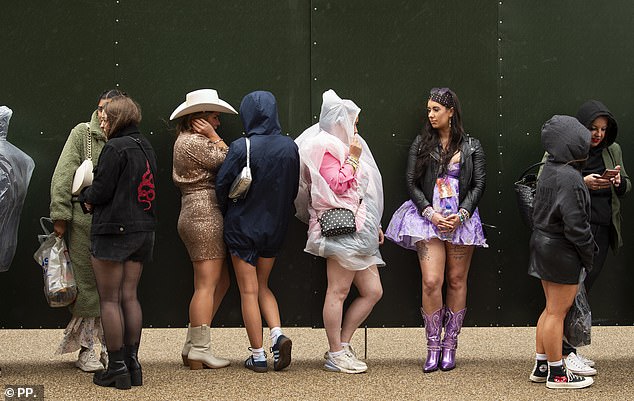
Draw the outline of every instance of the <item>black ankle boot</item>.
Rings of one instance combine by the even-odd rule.
[[[131,386],[142,386],[142,369],[138,359],[138,353],[139,343],[134,345],[124,345],[124,350],[125,362],[129,371],[131,379]]]
[[[118,389],[131,389],[131,379],[130,374],[124,361],[124,353],[123,348],[117,351],[108,351],[108,358],[109,358],[107,370],[96,372],[93,377],[93,383],[105,387],[115,387]]]

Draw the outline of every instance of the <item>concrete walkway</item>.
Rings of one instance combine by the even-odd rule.
[[[77,354],[53,355],[62,335],[63,330],[0,330],[0,388],[4,390],[5,385],[44,385],[46,400],[365,400],[541,400],[546,399],[619,400],[634,399],[634,383],[631,379],[631,372],[634,367],[634,327],[593,327],[593,345],[583,348],[583,354],[595,360],[598,372],[593,387],[581,390],[549,390],[542,384],[531,383],[528,379],[534,356],[534,328],[464,328],[460,338],[457,368],[449,372],[422,373],[422,359],[424,352],[424,328],[373,328],[367,330],[367,373],[356,375],[329,372],[323,369],[323,354],[327,347],[324,329],[287,328],[284,333],[293,340],[293,361],[289,369],[281,372],[255,373],[243,368],[243,362],[249,354],[246,333],[242,328],[224,328],[212,329],[214,353],[231,360],[231,366],[225,369],[192,371],[182,365],[180,352],[186,329],[144,329],[141,348],[139,353],[144,372],[144,385],[127,391],[98,387],[92,383],[92,374],[83,373],[73,366]],[[353,340],[353,345],[360,356],[364,354],[364,332],[360,329]],[[268,365],[272,368],[272,354]]]

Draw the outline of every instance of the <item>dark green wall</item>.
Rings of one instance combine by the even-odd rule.
[[[69,312],[47,308],[41,291],[42,277],[32,255],[37,247],[38,218],[48,214],[50,176],[71,127],[89,118],[101,90],[119,85],[143,106],[143,128],[159,155],[160,218],[154,263],[147,264],[139,290],[146,326],[184,326],[187,322],[187,309],[192,290],[191,264],[175,229],[181,197],[171,181],[173,130],[166,120],[188,91],[211,86],[236,108],[245,94],[256,89],[271,90],[277,97],[283,131],[294,138],[317,119],[323,90],[332,89],[361,106],[360,131],[368,142],[383,174],[385,194],[384,227],[395,209],[407,198],[404,182],[405,159],[409,145],[421,127],[429,88],[449,85],[461,98],[466,130],[481,140],[487,154],[487,190],[479,208],[487,229],[489,249],[477,249],[470,272],[467,325],[533,325],[544,302],[540,284],[526,275],[528,231],[519,220],[512,185],[524,168],[542,157],[539,136],[541,124],[553,114],[572,114],[588,97],[602,100],[615,113],[620,129],[619,141],[627,159],[634,151],[630,132],[634,123],[632,112],[634,40],[631,29],[634,7],[628,0],[607,1],[602,9],[589,1],[495,1],[459,2],[350,0],[342,1],[309,0],[216,2],[199,0],[182,3],[166,1],[142,2],[127,0],[100,2],[55,0],[36,5],[15,1],[0,14],[3,36],[0,45],[0,102],[15,110],[8,139],[33,157],[37,163],[22,216],[18,250],[10,271],[0,275],[0,327],[65,327]],[[305,227],[294,219],[272,278],[285,325],[320,326],[325,282],[324,262],[304,253]],[[388,267],[380,270],[385,292],[368,321],[369,326],[419,326],[420,272],[415,254],[388,243],[381,248]],[[633,231],[625,225],[626,248],[616,257],[610,256],[591,297],[595,322],[603,324],[631,324],[634,319],[628,295],[634,290],[634,275],[627,268]],[[216,323],[232,326],[242,324],[235,281],[219,312]],[[238,117],[223,118],[220,131],[227,141],[240,137],[242,128]],[[629,201],[624,201],[624,220],[632,221]]]

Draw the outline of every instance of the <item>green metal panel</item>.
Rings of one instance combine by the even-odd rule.
[[[102,90],[112,85],[112,75],[105,66],[111,58],[108,44],[104,49],[102,40],[110,35],[111,4],[100,2],[54,0],[47,2],[13,2],[3,5],[0,20],[3,31],[0,46],[0,74],[2,81],[0,88],[0,103],[14,109],[7,139],[35,159],[36,165],[22,213],[17,251],[11,269],[0,276],[0,327],[55,327],[67,323],[69,314],[66,310],[51,310],[43,299],[41,270],[31,257],[38,246],[36,235],[40,232],[39,217],[49,215],[49,193],[50,180],[58,157],[70,131],[77,123],[89,120]]]
[[[513,200],[512,185],[524,168],[541,159],[543,152],[540,142],[541,125],[554,114],[575,115],[578,107],[587,99],[598,99],[605,103],[614,114],[619,124],[619,136],[617,140],[622,147],[626,166],[634,154],[633,139],[630,134],[634,121],[631,111],[634,81],[631,61],[634,57],[634,35],[630,27],[634,21],[634,10],[631,2],[613,0],[601,3],[569,0],[553,2],[503,1],[499,7],[500,57],[499,63],[500,85],[500,150],[497,159],[505,189],[499,200],[504,224],[502,235],[504,239],[502,265],[504,313],[500,320],[505,324],[534,324],[545,302],[538,280],[526,276],[529,233],[520,221]],[[625,247],[617,258],[610,253],[603,271],[590,294],[594,322],[604,324],[631,324],[634,320],[634,314],[629,307],[634,286],[631,270],[633,252],[630,245],[634,234],[629,224],[623,224]],[[622,204],[624,222],[630,222],[634,218],[631,201],[627,198]]]
[[[341,97],[353,99],[361,108],[359,130],[369,144],[383,177],[385,200],[383,227],[387,227],[392,214],[408,197],[405,186],[406,157],[411,143],[422,127],[429,91],[433,87],[449,86],[455,90],[462,102],[465,129],[481,141],[486,151],[495,148],[496,122],[495,118],[497,51],[496,22],[497,2],[437,2],[409,0],[389,2],[355,0],[343,1],[313,0],[311,37],[312,101],[313,119],[318,118],[322,92],[332,87]],[[385,292],[369,319],[369,325],[420,325],[421,285],[420,270],[415,252],[405,250],[387,241],[381,251],[388,266],[380,271]],[[469,301],[473,307],[467,317],[468,324],[491,324],[496,321],[497,295],[496,270],[490,261],[496,259],[497,237],[490,235],[490,249],[476,251],[471,273]],[[494,165],[488,165],[488,189],[480,207],[483,219],[491,224],[497,219],[494,213],[496,178]],[[319,291],[322,299],[324,288],[320,286]]]
[[[632,103],[634,41],[631,31],[634,7],[627,0],[610,0],[601,8],[589,1],[533,2],[512,1],[434,2],[426,0],[370,1],[286,0],[223,2],[196,0],[182,4],[163,0],[142,3],[129,0],[98,2],[53,0],[45,3],[13,2],[0,15],[3,29],[0,100],[15,110],[8,139],[33,157],[37,163],[22,217],[18,249],[11,271],[0,275],[0,327],[63,327],[69,319],[68,311],[48,309],[41,294],[42,277],[31,256],[37,247],[38,217],[48,214],[50,176],[69,131],[75,124],[88,119],[101,90],[119,85],[141,103],[144,117],[142,127],[159,155],[160,218],[154,262],[146,266],[139,290],[146,326],[183,326],[187,320],[187,307],[192,291],[192,268],[176,230],[180,197],[171,180],[173,126],[166,120],[188,91],[211,86],[236,108],[245,94],[258,88],[272,91],[277,97],[283,131],[294,138],[318,119],[322,91],[333,88],[343,97],[352,99],[362,108],[360,127],[381,169],[385,192],[383,227],[407,196],[404,182],[405,160],[410,143],[421,128],[429,89],[438,85],[454,88],[462,102],[465,128],[482,142],[487,155],[487,189],[479,209],[488,229],[489,248],[476,250],[470,273],[467,325],[534,325],[544,299],[539,283],[526,275],[528,232],[519,220],[512,185],[523,168],[542,157],[538,130],[551,114],[572,114],[587,97],[601,99],[618,118],[625,160],[634,152],[632,138],[626,135],[634,122],[629,107]],[[270,283],[278,296],[284,325],[320,326],[325,284],[324,261],[303,253],[306,227],[294,219]],[[369,326],[419,326],[420,274],[416,254],[386,242],[381,250],[388,266],[380,271],[385,294],[368,320]],[[633,255],[627,246],[633,234],[627,223],[624,227],[626,247],[618,257],[610,256],[591,298],[596,322],[630,324],[634,316],[628,306],[634,280],[627,266]],[[215,323],[234,327],[242,323],[235,279]],[[239,137],[243,128],[238,117],[224,116],[220,130],[227,142]],[[624,221],[631,221],[630,201],[624,202]]]

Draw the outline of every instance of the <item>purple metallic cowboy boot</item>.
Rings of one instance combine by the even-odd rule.
[[[442,307],[430,315],[425,314],[421,306],[421,314],[424,320],[427,340],[427,357],[424,365],[423,370],[426,373],[432,372],[437,370],[441,352],[441,345],[440,347],[441,340],[442,322],[444,310]]]
[[[441,370],[446,371],[453,369],[455,366],[455,355],[458,343],[457,338],[460,332],[466,312],[466,308],[454,313],[447,307],[445,307],[445,317],[444,321],[445,325],[445,334],[441,344],[442,352],[442,358],[439,365]]]

